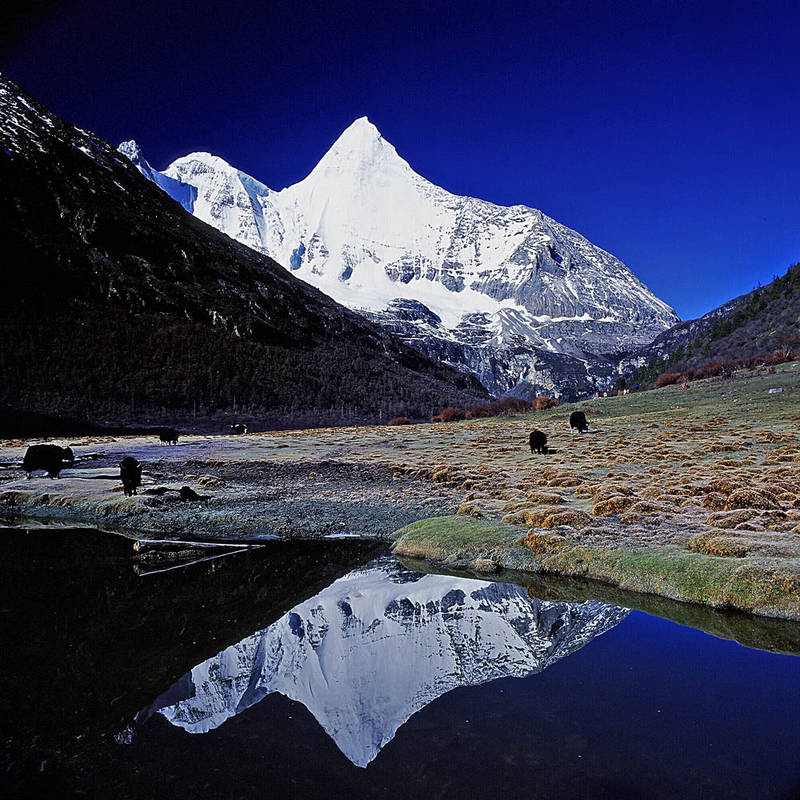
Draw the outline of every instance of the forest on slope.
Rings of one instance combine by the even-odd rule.
[[[428,359],[387,332],[290,275],[284,268],[194,218],[145,178],[107,142],[56,117],[6,78],[0,75],[0,217],[3,221],[3,268],[0,274],[0,415],[12,420],[25,412],[110,424],[145,424],[167,420],[207,420],[232,415],[270,425],[319,424],[397,416],[424,417],[443,407],[487,398],[487,392],[475,378]]]
[[[661,379],[661,384],[722,373],[735,369],[760,364],[774,364],[800,356],[800,262],[790,267],[784,275],[777,276],[768,284],[736,298],[696,320],[681,323],[655,339],[652,344],[639,353],[649,359],[646,365],[635,370],[624,379],[628,386],[649,384]]]

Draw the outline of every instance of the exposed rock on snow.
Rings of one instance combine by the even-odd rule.
[[[583,376],[580,391],[585,393],[608,369],[618,356],[646,344],[679,320],[673,310],[653,295],[621,261],[537,210],[520,205],[503,207],[478,199],[453,195],[416,174],[364,116],[345,130],[305,180],[276,192],[217,157],[195,152],[172,163],[162,174],[152,170],[133,141],[120,148],[151,179],[200,218],[239,241],[272,257],[301,278],[350,308],[365,311],[431,356],[447,351],[451,363],[479,375],[490,391],[523,394],[564,385],[569,395],[574,382],[567,376],[577,369]],[[423,320],[403,316],[403,300],[416,302]],[[554,365],[548,354],[566,355]]]

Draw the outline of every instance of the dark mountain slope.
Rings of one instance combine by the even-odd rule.
[[[3,253],[0,283],[0,404],[44,413],[128,421],[187,411],[206,415],[225,410],[254,415],[375,416],[400,414],[423,417],[449,403],[466,403],[487,393],[475,379],[429,360],[373,324],[295,278],[269,258],[249,250],[190,215],[142,175],[107,142],[56,117],[6,78],[0,75],[0,244]]]
[[[646,364],[633,372],[629,382],[645,383],[653,380],[661,373],[686,373],[694,370],[701,371],[711,365],[727,365],[734,367],[751,362],[755,358],[768,357],[778,352],[800,354],[800,264],[796,264],[770,283],[734,299],[696,320],[680,323],[657,337],[651,344],[634,355]]]

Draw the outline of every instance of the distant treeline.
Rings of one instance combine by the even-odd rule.
[[[420,356],[420,371],[390,358],[376,358],[357,342],[352,347],[345,341],[291,349],[237,337],[195,322],[156,315],[134,316],[110,309],[105,313],[89,309],[76,320],[76,314],[32,316],[8,311],[0,317],[0,405],[59,418],[118,424],[141,424],[168,419],[197,419],[231,412],[249,420],[258,418],[320,420],[326,423],[354,419],[384,421],[397,416],[428,418],[435,409],[448,405],[473,403],[477,394],[474,379],[464,374],[462,383],[453,387],[453,372],[443,367],[441,379],[431,373],[431,365]]]
[[[546,397],[540,397],[530,400],[514,397],[504,397],[485,404],[475,405],[466,411],[456,407],[449,407],[432,416],[430,421],[434,423],[459,421],[466,419],[475,419],[520,414],[543,410],[558,406],[559,403],[557,399]]]

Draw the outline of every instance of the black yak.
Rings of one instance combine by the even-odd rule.
[[[172,444],[177,444],[179,434],[176,429],[169,427],[164,427],[159,432],[159,436],[161,443]]]
[[[188,501],[201,501],[206,499],[206,497],[197,494],[191,487],[187,486],[180,487],[179,493],[181,501],[187,502]]]
[[[50,478],[57,478],[62,469],[73,464],[74,456],[72,449],[68,447],[64,448],[50,444],[30,446],[26,452],[23,462],[23,468],[26,473],[26,477],[30,479],[32,472],[36,470],[45,470]]]
[[[231,431],[235,434],[247,434],[247,426],[244,424],[236,424],[230,426]]]
[[[120,477],[123,484],[123,488],[125,496],[131,496],[136,494],[137,487],[141,487],[142,467],[138,460],[130,456],[125,456],[120,463]]]
[[[547,454],[548,450],[546,445],[547,441],[547,436],[543,431],[535,430],[530,433],[529,440],[530,449],[532,453],[536,453]]]
[[[588,424],[584,411],[575,411],[571,413],[569,422],[571,429],[578,429],[580,433],[588,432]]]

